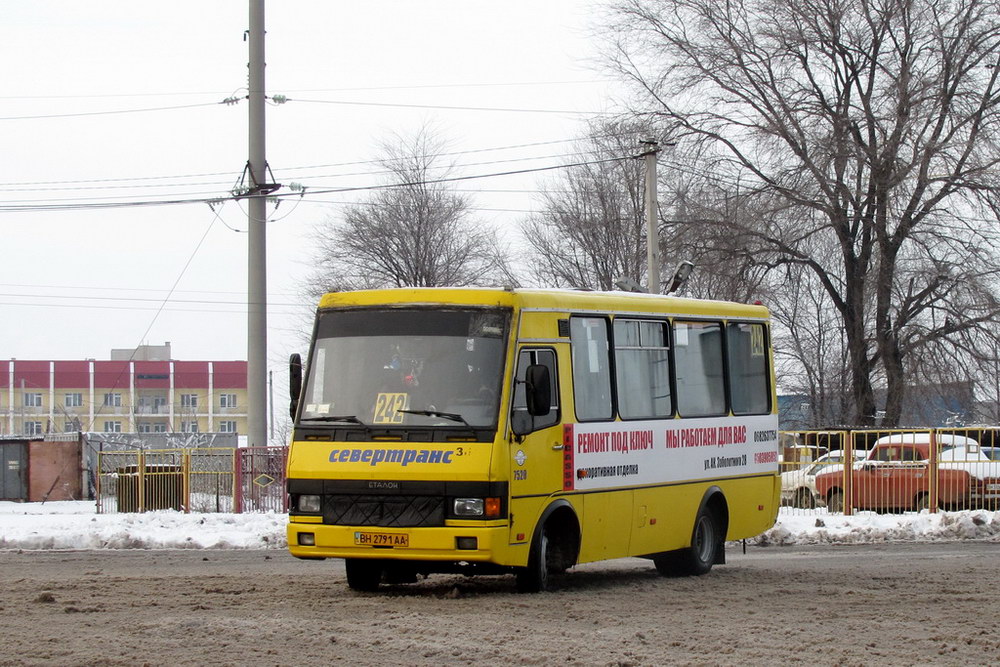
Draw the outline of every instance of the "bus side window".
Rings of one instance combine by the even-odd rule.
[[[517,425],[514,429],[516,433],[528,433],[561,423],[559,404],[559,386],[555,351],[551,349],[523,349],[519,352],[515,385],[513,393],[512,424]],[[551,405],[549,413],[543,416],[533,416],[528,413],[525,395],[525,378],[527,367],[533,364],[539,364],[548,368],[551,380]]]
[[[682,417],[719,416],[726,414],[726,405],[721,323],[712,322],[679,322],[674,323],[674,352],[678,411]]]
[[[609,353],[608,323],[604,317],[589,317],[575,316],[570,318],[570,329],[573,382],[573,392],[577,419],[581,421],[610,420],[614,417],[611,396],[611,367]]]
[[[727,324],[727,339],[730,381],[731,402],[732,410],[735,415],[755,414],[766,414],[770,412],[769,368],[765,327],[760,323],[739,322]]]
[[[666,323],[659,321],[630,320],[617,317],[614,321],[614,334],[615,362],[619,413],[622,419],[633,419],[671,417],[673,412],[670,390],[669,348],[666,333]]]

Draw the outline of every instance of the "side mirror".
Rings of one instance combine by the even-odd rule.
[[[525,395],[528,414],[532,416],[544,416],[549,414],[552,400],[551,381],[548,367],[540,364],[532,364],[527,367],[525,375],[525,385],[526,391]]]
[[[302,384],[302,367],[301,356],[295,352],[289,359],[289,381],[290,413],[293,420],[295,416],[301,392]]]

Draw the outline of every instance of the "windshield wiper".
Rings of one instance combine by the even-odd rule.
[[[354,415],[345,415],[343,416],[325,416],[301,418],[299,422],[313,422],[317,421],[322,422],[348,422],[363,425],[365,424]]]
[[[474,427],[466,421],[462,414],[445,412],[434,410],[414,410],[402,409],[396,411],[401,413],[421,415],[423,416],[443,418],[452,421],[459,422],[474,432]]]

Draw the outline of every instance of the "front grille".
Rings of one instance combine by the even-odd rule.
[[[439,496],[334,494],[325,496],[323,504],[323,524],[338,525],[391,527],[410,527],[443,526],[445,521],[445,499]]]

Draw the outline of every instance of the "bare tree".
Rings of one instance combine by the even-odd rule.
[[[767,295],[768,268],[763,258],[771,255],[754,237],[741,229],[745,222],[770,214],[763,201],[740,196],[739,189],[711,182],[698,172],[698,154],[674,151],[662,166],[665,187],[660,188],[663,197],[673,202],[670,215],[661,224],[661,234],[666,253],[673,253],[677,258],[693,262],[697,268],[684,288],[687,294],[702,298],[749,302],[762,299]],[[661,209],[666,209],[666,202],[661,202]]]
[[[522,223],[522,234],[533,250],[534,276],[541,284],[606,290],[615,289],[615,281],[627,277],[637,283],[645,283],[645,213],[643,184],[644,168],[642,160],[632,158],[639,153],[639,140],[648,137],[648,129],[634,122],[606,121],[592,126],[587,137],[578,144],[578,153],[592,163],[567,169],[560,177],[545,185],[542,196],[542,211]]]
[[[516,279],[509,267],[506,251],[495,231],[472,217],[470,199],[455,192],[446,179],[453,173],[453,166],[442,159],[444,144],[425,126],[412,139],[396,135],[382,145],[380,162],[387,174],[384,181],[365,202],[346,207],[341,219],[332,219],[318,232],[315,262],[318,269],[309,289],[314,293],[339,290],[391,287],[422,287],[503,284],[512,284]]]
[[[777,372],[785,391],[808,397],[809,407],[810,427],[848,424],[852,417],[849,368],[846,342],[840,319],[828,296],[810,271],[801,266],[787,265],[783,268],[784,278],[783,289],[773,291],[780,296],[767,301],[776,324],[774,342]]]
[[[759,252],[762,264],[772,272],[788,264],[807,268],[837,313],[846,346],[855,420],[869,424],[876,418],[875,384],[885,383],[885,425],[900,420],[908,360],[932,348],[981,357],[982,351],[967,348],[973,331],[990,338],[997,322],[996,221],[1000,206],[1000,6],[999,0],[730,0],[619,0],[615,5],[613,66],[637,86],[643,106],[671,124],[678,140],[700,143],[714,158],[702,165],[706,179],[746,184],[740,198],[765,200],[755,217],[716,215],[717,237],[739,237]]]

